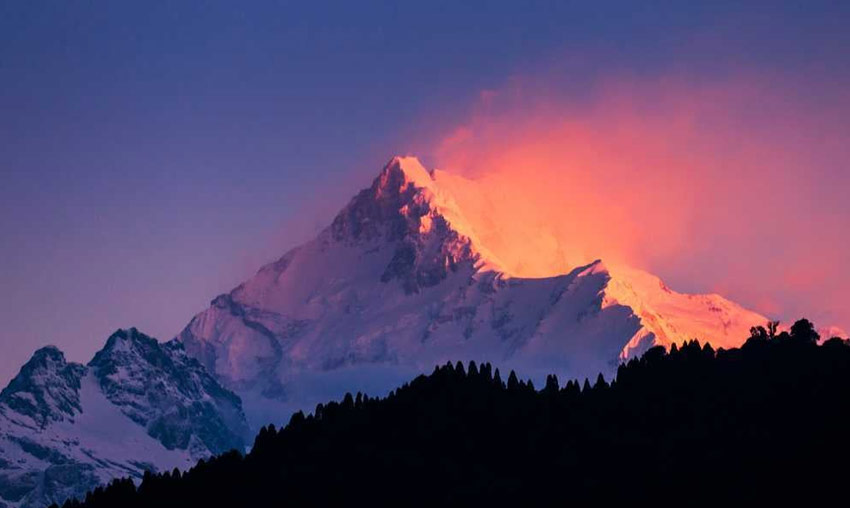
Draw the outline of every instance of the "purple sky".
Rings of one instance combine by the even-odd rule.
[[[469,117],[483,90],[503,90],[515,75],[547,75],[546,85],[580,103],[602,76],[684,74],[694,80],[719,78],[745,70],[792,84],[795,96],[818,102],[812,114],[824,113],[832,101],[846,101],[850,72],[850,9],[845,2],[711,2],[699,7],[693,2],[453,2],[396,3],[392,2],[250,2],[250,7],[233,2],[182,2],[178,5],[118,2],[55,2],[48,6],[0,1],[0,285],[4,298],[0,305],[0,383],[4,384],[39,345],[56,344],[72,359],[86,362],[115,328],[133,326],[164,340],[174,335],[209,301],[320,228],[395,153],[417,153],[428,163],[434,143]],[[813,185],[841,198],[849,188],[847,159],[833,159],[830,167],[813,172]],[[830,220],[850,226],[845,206],[829,208]],[[805,310],[807,293],[780,295]],[[830,141],[847,135],[826,127],[815,134]],[[699,269],[678,265],[674,277]]]

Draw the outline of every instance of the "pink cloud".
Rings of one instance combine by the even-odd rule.
[[[788,320],[805,315],[824,325],[837,324],[850,329],[850,306],[843,297],[850,282],[850,234],[850,211],[845,203],[850,190],[850,108],[847,93],[840,89],[808,90],[792,82],[744,74],[737,77],[707,82],[683,77],[654,77],[620,76],[599,81],[589,96],[554,92],[550,84],[530,79],[515,80],[503,90],[482,92],[471,116],[460,125],[452,126],[432,151],[438,168],[476,178],[498,204],[487,209],[488,221],[499,224],[505,238],[523,238],[522,230],[530,226],[555,240],[532,252],[504,240],[496,249],[499,255],[524,275],[543,276],[598,258],[651,270],[669,281],[674,288],[689,291],[717,291],[769,315]]]

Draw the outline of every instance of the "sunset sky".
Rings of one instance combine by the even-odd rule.
[[[315,233],[396,154],[418,155],[425,165],[481,180],[481,187],[503,197],[493,216],[509,234],[531,225],[562,245],[567,264],[605,258],[650,270],[680,291],[717,292],[759,312],[788,321],[805,315],[819,324],[850,328],[850,205],[850,5],[846,2],[471,2],[179,2],[55,2],[48,5],[0,0],[0,335],[0,384],[5,384],[37,346],[56,343],[72,360],[87,361],[115,328],[134,326],[163,340],[171,338],[215,296],[232,288],[262,265]],[[556,263],[524,262],[525,276],[557,273]],[[526,252],[508,248],[519,264]]]

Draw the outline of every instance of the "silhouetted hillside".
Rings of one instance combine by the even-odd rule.
[[[616,381],[568,382],[564,387],[552,376],[540,390],[510,374],[506,377],[488,364],[446,365],[405,385],[384,399],[347,395],[343,401],[318,406],[314,415],[296,414],[284,429],[263,428],[247,456],[234,452],[200,463],[189,472],[146,476],[138,489],[127,479],[90,493],[84,503],[68,502],[65,507],[132,507],[372,505],[553,505],[598,506],[621,502],[687,506],[720,502],[734,505],[799,500],[814,503],[835,494],[841,504],[847,475],[850,386],[850,346],[835,337],[817,346],[817,335],[809,322],[801,319],[788,334],[759,328],[741,349],[716,351],[695,341],[667,352],[659,347],[619,368]]]

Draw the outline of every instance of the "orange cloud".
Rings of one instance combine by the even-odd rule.
[[[519,276],[546,276],[599,258],[650,270],[667,279],[675,289],[708,292],[723,287],[727,296],[768,314],[790,320],[805,314],[826,324],[850,325],[850,307],[841,298],[850,282],[847,197],[850,187],[848,94],[838,91],[831,101],[810,99],[777,86],[775,80],[747,77],[707,83],[683,78],[621,77],[604,81],[580,99],[556,92],[530,80],[517,81],[501,92],[485,91],[467,122],[451,128],[431,152],[438,168],[475,178],[488,198],[465,197],[479,221],[488,221],[488,247]]]

